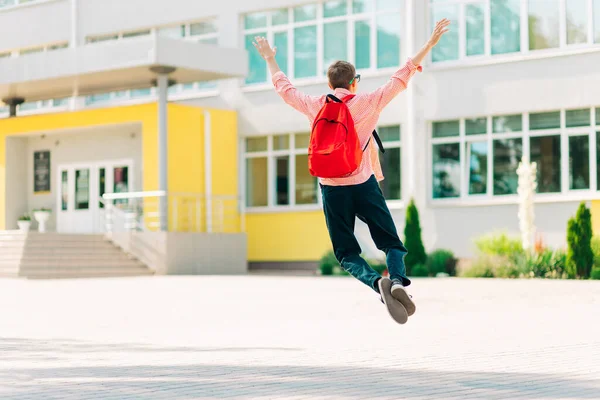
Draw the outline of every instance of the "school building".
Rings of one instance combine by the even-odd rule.
[[[381,185],[400,232],[404,226],[405,207],[412,197],[419,209],[426,249],[449,248],[462,258],[473,254],[473,238],[499,229],[518,234],[517,166],[523,155],[538,163],[538,192],[535,211],[537,229],[548,246],[565,246],[567,222],[582,200],[591,204],[595,230],[600,232],[600,0],[268,0],[260,1],[230,0],[218,2],[186,0],[11,0],[0,2],[0,95],[0,119],[0,230],[16,229],[19,215],[37,208],[52,209],[48,230],[63,233],[103,233],[107,228],[106,194],[113,204],[147,204],[142,218],[146,228],[171,232],[244,233],[243,249],[250,268],[310,268],[330,248],[318,185],[307,169],[308,120],[283,102],[274,91],[266,65],[251,44],[256,35],[266,36],[277,48],[277,61],[299,89],[314,95],[327,93],[326,66],[340,58],[354,62],[361,76],[359,91],[370,91],[383,84],[427,39],[436,20],[451,18],[451,30],[436,47],[408,87],[381,115],[379,132],[387,152],[381,158],[385,179]],[[377,254],[366,227],[357,221],[357,232],[365,253]]]

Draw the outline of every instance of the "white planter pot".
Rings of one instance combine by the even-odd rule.
[[[26,233],[30,230],[31,222],[32,221],[26,221],[22,220],[24,221],[18,221],[19,230],[24,233]]]
[[[50,212],[42,211],[37,211],[35,212],[34,213],[34,217],[38,223],[38,230],[41,234],[42,233],[46,232],[46,224],[50,217]]]

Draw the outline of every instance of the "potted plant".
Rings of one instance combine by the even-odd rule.
[[[31,221],[31,217],[27,214],[23,214],[23,215],[19,217],[17,223],[21,232],[26,233],[30,230]]]
[[[38,230],[41,234],[42,233],[46,232],[46,224],[50,217],[51,211],[50,209],[42,208],[34,210],[34,217],[38,223]]]

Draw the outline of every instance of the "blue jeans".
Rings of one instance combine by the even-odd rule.
[[[358,185],[344,186],[327,186],[321,185],[325,218],[335,255],[343,269],[362,282],[377,292],[376,281],[381,277],[360,255],[362,251],[354,234],[355,222],[357,217],[368,225],[371,236],[377,247],[386,254],[386,261],[390,278],[400,280],[404,286],[409,286],[411,282],[406,276],[406,271],[404,260],[407,251],[398,236],[394,222],[378,183],[373,175],[366,182]]]

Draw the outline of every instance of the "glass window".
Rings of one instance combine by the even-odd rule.
[[[295,155],[296,178],[295,197],[296,204],[317,204],[318,180],[309,173],[308,166],[308,155]]]
[[[324,68],[327,69],[329,65],[338,60],[347,60],[347,21],[342,21],[340,22],[330,23],[324,24],[324,37],[323,56]]]
[[[62,171],[61,174],[61,210],[65,211],[68,210],[68,201],[69,197],[68,182],[68,171]]]
[[[465,9],[466,25],[466,56],[481,55],[485,53],[485,42],[484,37],[485,37],[484,14],[484,4],[468,4]]]
[[[75,210],[89,210],[89,169],[81,169],[75,171]]]
[[[123,33],[122,37],[125,39],[127,38],[131,38],[135,37],[144,36],[150,35],[150,30],[145,30],[141,31],[135,31],[131,32]]]
[[[190,24],[190,35],[193,36],[213,33],[217,33],[218,29],[215,22],[211,21],[206,21],[202,22],[194,23]]]
[[[371,64],[370,56],[371,52],[371,43],[370,41],[371,29],[369,21],[356,21],[354,25],[355,33],[355,65],[357,69],[366,69],[370,68]]]
[[[520,52],[520,0],[490,0],[491,10],[491,54],[502,54],[516,52]]]
[[[387,142],[400,141],[401,139],[400,125],[397,125],[393,126],[379,127],[378,134],[382,142]]]
[[[279,135],[273,137],[273,150],[288,150],[289,148],[289,135]]]
[[[578,110],[566,110],[566,127],[572,127],[591,126],[591,109],[580,109]]]
[[[434,122],[432,128],[433,126],[433,138],[450,137],[455,136],[459,136],[460,130],[460,123],[457,119],[456,121],[450,121]]]
[[[492,124],[492,128],[494,133],[518,132],[522,131],[522,115],[509,115],[503,116],[493,117]]]
[[[542,49],[555,48],[559,46],[559,4],[560,0],[528,0],[529,10],[529,46],[530,50],[537,50]]]
[[[99,171],[99,177],[98,188],[99,194],[98,192],[100,199],[106,192],[106,169],[104,168],[100,168]],[[101,201],[99,201],[99,208],[104,208],[104,203]]]
[[[397,200],[401,198],[401,148],[387,148],[384,154],[379,154],[384,180],[380,182],[380,186],[385,198],[388,200]]]
[[[460,194],[460,150],[458,142],[450,144],[433,145],[433,198],[441,198],[458,197]]]
[[[147,97],[151,95],[151,88],[146,88],[144,89],[137,89],[131,90],[130,94],[131,98],[134,98]]]
[[[352,1],[353,7],[353,13],[357,14],[361,13],[370,12],[372,9],[372,0],[354,0]]]
[[[522,138],[514,139],[494,140],[493,145],[493,168],[494,184],[493,193],[497,195],[517,194],[518,176],[516,171],[521,160],[522,156]]]
[[[61,44],[57,44],[49,46],[48,47],[48,51],[59,50],[59,49],[63,49],[68,47],[68,45],[67,43],[63,43]]]
[[[274,34],[274,44],[277,48],[276,57],[277,62],[281,70],[286,74],[288,73],[288,35],[287,30],[283,32],[278,32]]]
[[[298,78],[317,76],[317,30],[316,26],[308,26],[294,29],[294,63],[295,77]],[[266,64],[259,55],[258,57],[266,69]]]
[[[561,191],[561,142],[559,134],[554,136],[534,137],[530,138],[530,161],[537,163],[537,193],[556,193]]]
[[[466,143],[466,156],[468,161],[469,175],[469,194],[483,194],[487,193],[488,149],[487,141],[482,141],[480,142],[474,142]]]
[[[585,135],[586,136],[573,136],[569,137],[569,189],[590,189],[589,157],[589,136]]]
[[[276,180],[275,184],[276,190],[276,205],[289,205],[289,156],[283,156],[275,158],[276,172]]]
[[[332,0],[334,1],[329,1],[323,4],[323,14],[325,18],[331,17],[342,16],[347,14],[347,4],[346,0]]]
[[[587,42],[588,18],[587,0],[568,0],[566,3],[566,16],[567,38],[567,44],[578,44]]]
[[[594,38],[594,42],[596,43],[600,43],[600,0],[593,0],[593,14]]]
[[[246,138],[246,152],[256,152],[267,151],[268,144],[267,137],[257,137],[255,138]]]
[[[129,169],[125,166],[121,167],[115,167],[113,173],[113,193],[125,193],[129,191],[129,179],[128,175]],[[128,202],[127,198],[114,201],[117,203],[123,204]]]
[[[598,170],[596,178],[597,182],[597,190],[600,190],[600,131],[596,133],[596,147],[597,151],[596,156],[597,172]]]
[[[395,14],[383,14],[377,16],[377,67],[379,68],[394,67],[399,65],[400,57],[400,39],[401,19],[399,14]]]
[[[0,8],[12,6],[17,4],[17,0],[0,0]]]
[[[261,32],[254,34],[250,35],[246,35],[245,40],[245,47],[248,53],[249,63],[249,69],[248,74],[246,78],[246,83],[250,84],[257,83],[266,82],[267,68],[266,63],[254,47],[253,42],[255,36],[266,36],[266,32]]]
[[[596,125],[600,125],[600,107],[597,107],[595,110],[595,119]]]
[[[267,166],[267,157],[262,157],[260,158],[248,158],[246,161],[246,199],[248,207],[264,206],[268,206],[268,190],[267,185],[268,179],[267,175],[268,171]]]
[[[550,112],[530,114],[529,119],[530,130],[552,129],[556,128],[560,128],[560,112]]]
[[[309,144],[310,140],[310,134],[308,133],[303,133],[301,134],[295,134],[295,148],[298,149],[308,149]]]
[[[400,5],[401,0],[375,0],[376,2],[376,9],[379,11],[398,9]]]
[[[257,13],[245,15],[244,19],[244,23],[245,29],[263,28],[267,26],[267,14],[262,12],[261,13]]]
[[[280,9],[273,12],[272,15],[272,25],[280,25],[287,24],[288,22],[289,16],[288,9],[283,8],[285,9]]]
[[[432,61],[437,62],[453,60],[457,60],[459,57],[459,34],[458,29],[452,29],[444,35],[436,46],[432,49]],[[436,22],[444,18],[449,19],[454,27],[458,27],[458,12],[459,8],[457,4],[452,4],[450,5],[435,5],[432,10],[433,12],[431,24],[432,30],[435,26]]]
[[[468,135],[484,134],[487,133],[487,118],[480,118],[476,119],[467,119],[465,122],[465,133]]]
[[[176,25],[178,26],[165,27],[158,30],[159,35],[162,36],[174,38],[181,38],[185,36],[185,25]]]
[[[310,4],[308,5],[301,6],[294,8],[294,21],[298,22],[314,20],[316,17],[317,8],[315,4]]]

